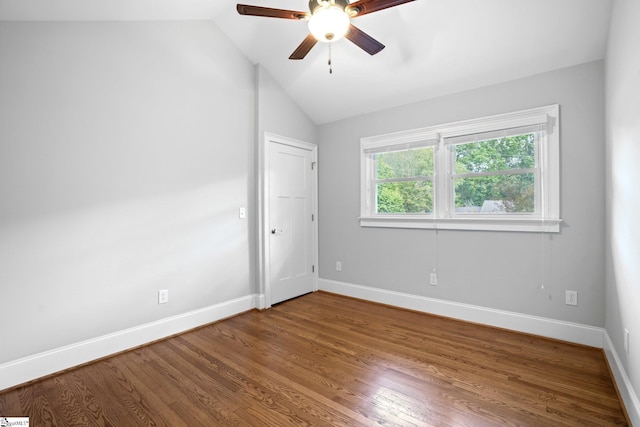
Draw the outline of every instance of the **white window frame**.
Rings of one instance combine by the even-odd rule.
[[[364,227],[375,227],[474,230],[539,232],[560,232],[560,191],[559,106],[556,104],[537,108],[388,134],[361,138],[361,209],[360,224]],[[537,162],[535,191],[536,211],[532,213],[501,214],[455,214],[453,207],[453,193],[454,161],[451,141],[470,135],[491,132],[496,132],[536,125],[543,126],[545,130],[536,145]],[[374,154],[389,150],[407,149],[434,146],[434,214],[379,214],[375,212],[375,165]]]

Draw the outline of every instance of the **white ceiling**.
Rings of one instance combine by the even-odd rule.
[[[320,124],[429,98],[497,83],[604,58],[612,0],[420,0],[353,19],[353,24],[387,46],[376,56],[370,56],[345,39],[336,42],[332,48],[333,74],[328,74],[328,46],[319,42],[303,61],[290,61],[288,57],[308,33],[306,22],[239,15],[235,9],[236,1],[226,0],[0,0],[0,20],[89,21],[134,20],[213,20],[253,63],[260,63],[316,123]],[[244,3],[284,9],[307,11],[308,0],[240,0]]]

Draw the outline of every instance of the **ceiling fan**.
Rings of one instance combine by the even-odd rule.
[[[307,21],[310,33],[288,58],[294,60],[303,59],[315,45],[319,41],[327,43],[334,42],[344,37],[371,55],[380,52],[385,46],[361,30],[351,24],[352,19],[377,11],[407,3],[416,0],[358,0],[351,3],[347,0],[309,0],[309,12],[294,11],[242,4],[237,4],[237,12],[243,15],[247,15]]]

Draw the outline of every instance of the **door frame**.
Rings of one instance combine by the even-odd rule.
[[[259,147],[258,200],[258,283],[259,291],[257,305],[259,309],[266,309],[271,307],[270,250],[270,232],[269,228],[270,220],[269,163],[271,143],[277,143],[311,151],[312,159],[312,165],[311,184],[312,188],[311,203],[311,211],[314,218],[312,226],[312,240],[311,245],[313,266],[312,277],[312,285],[313,291],[318,291],[318,183],[317,145],[287,137],[265,132]]]

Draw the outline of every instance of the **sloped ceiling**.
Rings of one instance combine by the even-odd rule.
[[[352,23],[384,44],[387,48],[372,57],[345,39],[332,44],[333,73],[329,74],[327,45],[318,43],[303,61],[292,61],[287,58],[308,33],[306,22],[239,15],[235,9],[236,1],[219,0],[0,0],[0,20],[82,21],[155,20],[213,20],[253,63],[260,63],[315,122],[321,124],[408,103],[497,83],[604,58],[612,0],[420,0],[353,19]],[[308,0],[242,0],[243,3],[285,9],[307,11]]]

